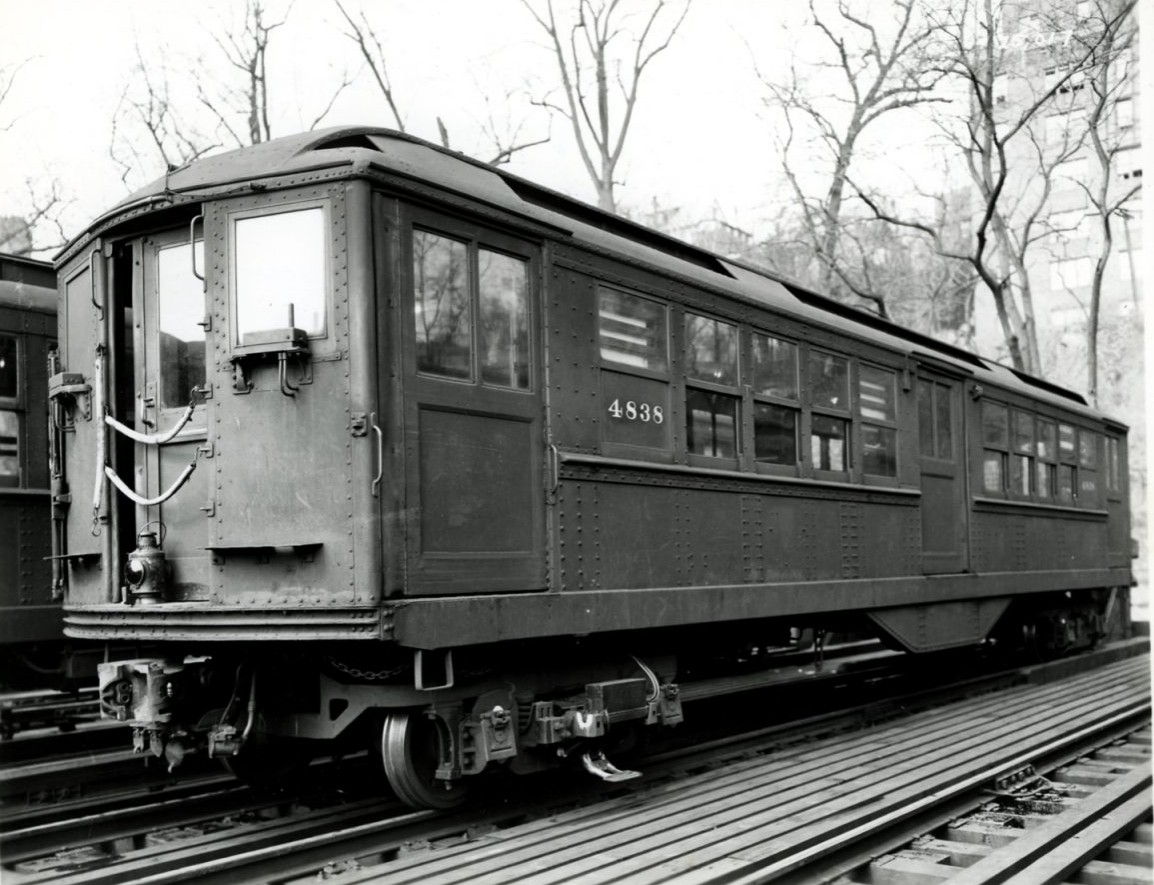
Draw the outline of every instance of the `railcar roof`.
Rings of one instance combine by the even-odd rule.
[[[51,263],[14,255],[0,253],[0,306],[22,310],[31,310],[46,314],[55,314],[57,307],[56,275]]]
[[[740,299],[901,352],[928,355],[975,378],[1100,419],[1079,394],[1000,365],[969,352],[813,292],[785,278],[736,262],[561,194],[464,155],[402,133],[383,128],[356,126],[306,132],[207,157],[174,169],[106,213],[60,255],[60,259],[75,251],[83,240],[149,208],[186,203],[205,198],[253,192],[287,183],[366,175],[374,169],[462,195],[553,229],[562,237],[609,254],[615,254],[667,271]]]

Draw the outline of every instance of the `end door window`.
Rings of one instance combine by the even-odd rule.
[[[292,328],[302,329],[311,337],[324,337],[327,326],[327,245],[325,212],[321,205],[273,213],[237,217],[234,222],[235,258],[236,343],[244,345],[247,337],[264,332]]]

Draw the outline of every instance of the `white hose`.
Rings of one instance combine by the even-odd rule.
[[[148,445],[158,445],[166,443],[171,440],[185,427],[192,417],[195,405],[191,402],[186,408],[183,414],[174,427],[163,434],[150,435],[137,432],[120,422],[111,415],[105,415],[104,420],[106,424],[135,441]]]
[[[121,492],[135,503],[142,506],[153,506],[165,502],[175,494],[186,482],[196,467],[196,461],[194,458],[187,466],[170,488],[160,495],[151,499],[141,497],[125,484],[112,468],[105,464],[102,475],[107,476]]]

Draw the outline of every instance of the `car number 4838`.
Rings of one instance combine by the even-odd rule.
[[[615,398],[608,408],[609,413],[613,418],[631,421],[640,421],[646,423],[662,424],[664,420],[664,411],[662,405],[651,405],[650,403],[630,401],[623,402]]]

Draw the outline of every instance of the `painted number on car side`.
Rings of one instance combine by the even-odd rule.
[[[660,405],[656,405],[645,402],[638,402],[631,400],[624,401],[618,398],[613,400],[608,407],[609,414],[614,418],[621,420],[660,424],[664,423],[664,408]]]

